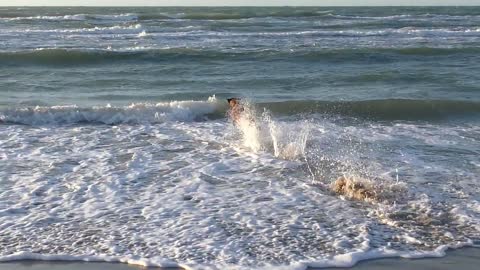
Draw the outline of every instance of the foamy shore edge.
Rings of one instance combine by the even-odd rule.
[[[437,247],[434,251],[418,252],[411,252],[409,253],[383,249],[374,249],[364,252],[361,251],[338,255],[330,258],[307,262],[298,262],[288,265],[273,265],[260,267],[255,269],[309,270],[335,268],[351,268],[356,269],[366,265],[366,270],[370,267],[377,267],[374,269],[397,269],[396,266],[398,260],[398,269],[404,267],[405,260],[400,264],[401,259],[405,259],[414,266],[419,262],[426,263],[441,263],[438,258],[447,258],[451,257],[455,258],[460,257],[466,252],[476,254],[472,257],[476,263],[461,265],[457,263],[451,263],[450,267],[441,269],[453,269],[462,266],[462,269],[471,265],[473,270],[480,262],[480,245],[473,244],[473,242],[467,242],[454,245],[444,245]],[[145,267],[159,269],[183,269],[187,270],[204,269],[242,269],[242,267],[237,265],[219,265],[213,266],[180,264],[170,260],[157,258],[149,259],[141,258],[133,256],[129,257],[119,257],[103,255],[82,256],[42,254],[27,252],[20,252],[13,254],[4,256],[0,256],[0,270],[5,270],[14,268],[19,270],[24,269],[37,270],[49,269],[53,264],[57,265],[55,269],[77,269],[81,270],[94,269],[92,263],[100,264],[99,269],[117,270],[124,269],[136,269]],[[389,258],[391,263],[376,265],[376,263]],[[464,262],[459,259],[459,263]],[[359,267],[358,262],[362,262]],[[71,267],[75,264],[75,268]]]

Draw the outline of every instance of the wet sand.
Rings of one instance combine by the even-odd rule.
[[[361,270],[365,269],[374,270],[396,270],[411,269],[434,270],[475,270],[479,269],[480,261],[480,248],[463,248],[461,249],[448,251],[446,256],[441,258],[406,259],[396,258],[378,259],[359,262],[352,270]],[[74,262],[52,261],[16,261],[14,262],[8,262],[0,263],[0,270],[126,270],[145,269],[145,267],[117,263],[95,262]],[[179,270],[182,268],[167,268],[149,267],[149,269],[175,270]],[[308,270],[324,269],[340,269],[338,268],[308,268]]]

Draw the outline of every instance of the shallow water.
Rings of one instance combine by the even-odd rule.
[[[386,256],[417,257],[442,254],[445,247],[477,244],[480,240],[480,203],[478,179],[480,172],[480,109],[478,57],[480,10],[473,8],[256,8],[6,8],[0,11],[0,213],[0,260],[26,259],[76,259],[118,261],[146,265],[181,265],[195,268],[242,269],[284,266],[289,269],[311,266],[349,266],[359,259]],[[377,196],[374,200],[354,200],[333,192],[331,184],[341,175],[365,185]],[[242,96],[247,112],[244,120],[236,126],[226,119],[226,97]]]

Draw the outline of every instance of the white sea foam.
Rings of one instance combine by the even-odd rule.
[[[401,252],[386,248],[373,249],[368,251],[361,251],[355,252],[339,255],[334,256],[330,259],[321,260],[316,262],[308,263],[308,266],[313,267],[323,268],[328,267],[351,267],[360,261],[364,260],[368,260],[382,258],[389,258],[396,257],[413,259],[433,257],[441,257],[445,256],[445,252],[450,248],[459,248],[467,246],[472,246],[472,242],[470,241],[463,243],[458,243],[451,245],[443,245],[438,247],[431,251],[409,252]]]
[[[114,21],[120,20],[129,21],[138,19],[138,15],[133,13],[124,13],[120,14],[102,15],[98,14],[92,15],[91,16],[96,19],[107,20],[116,20]]]
[[[435,29],[404,27],[406,28],[394,29],[389,28],[377,30],[319,30],[299,31],[277,32],[255,32],[251,33],[235,32],[225,32],[198,30],[188,31],[179,31],[155,33],[156,36],[167,37],[183,37],[187,36],[196,37],[216,37],[229,38],[254,37],[261,38],[278,37],[301,36],[311,37],[320,36],[334,36],[357,37],[388,36],[394,35],[399,36],[409,35],[412,36],[423,36],[427,35],[432,37],[451,36],[456,36],[475,37],[479,35],[480,29],[475,27],[465,28],[433,28]],[[121,34],[138,33],[135,31],[130,31],[144,28],[141,23],[130,25],[118,25],[105,27],[97,26],[90,28],[56,29],[6,29],[4,33],[97,33],[117,33]],[[153,35],[144,30],[138,34],[138,38]]]
[[[154,103],[137,103],[122,107],[114,107],[109,105],[86,108],[82,108],[74,105],[70,106],[56,106],[46,107],[38,106],[33,108],[29,107],[21,109],[7,109],[0,112],[0,121],[4,122],[31,125],[60,124],[89,123],[117,124],[126,123],[156,123],[168,121],[190,121],[206,119],[207,115],[214,113],[222,108],[214,96],[205,101],[178,101]]]
[[[144,30],[138,34],[138,37],[147,37],[150,35]]]
[[[126,13],[124,14],[113,14],[109,15],[95,14],[73,14],[57,16],[41,16],[43,15],[35,16],[16,17],[10,18],[0,18],[0,20],[10,21],[27,20],[52,20],[56,21],[69,20],[80,20],[80,21],[89,19],[94,20],[108,20],[123,21],[127,21],[138,20],[138,15],[130,13]]]
[[[413,259],[443,257],[448,249],[456,249],[464,247],[477,247],[470,241],[463,243],[458,243],[450,245],[443,245],[438,247],[431,251],[409,252],[401,252],[386,248],[381,248],[364,251],[357,251],[329,257],[329,258],[305,261],[293,262],[287,265],[268,265],[260,267],[244,267],[236,265],[220,264],[214,265],[182,264],[161,257],[151,258],[139,258],[136,256],[120,256],[98,255],[52,255],[27,252],[20,252],[13,254],[4,256],[0,256],[0,262],[7,262],[23,260],[58,261],[74,261],[97,262],[116,262],[147,267],[161,267],[170,268],[180,267],[186,270],[205,269],[210,269],[214,270],[223,269],[235,270],[248,269],[268,270],[273,269],[304,270],[310,267],[316,268],[339,267],[352,267],[361,261],[366,260],[389,258],[398,258]]]
[[[83,14],[73,14],[73,15],[53,16],[35,16],[21,17],[5,18],[1,18],[1,20],[11,21],[24,20],[85,20],[87,15]]]
[[[84,28],[62,29],[24,29],[14,30],[10,32],[33,33],[90,33],[94,32],[109,33],[136,33],[130,30],[137,30],[142,28],[142,24],[134,24],[132,25],[116,25],[107,27],[103,27],[97,26],[90,28]]]
[[[398,147],[398,142],[425,145],[425,139],[437,131],[438,143],[450,136],[458,136],[459,142],[448,146],[461,151],[465,140],[479,129],[453,126],[372,123],[356,125],[346,119],[333,120],[319,117],[306,121],[288,117],[279,118],[269,112],[252,114],[256,128],[246,135],[248,128],[230,125],[225,119],[197,122],[190,120],[216,110],[222,105],[212,97],[209,101],[190,101],[120,107],[102,106],[100,111],[88,112],[82,119],[80,109],[73,107],[48,107],[37,116],[27,115],[28,125],[0,125],[0,176],[2,187],[0,194],[0,230],[9,237],[0,247],[1,261],[22,259],[112,261],[149,266],[179,266],[195,269],[304,269],[308,267],[351,266],[360,260],[385,257],[413,257],[442,256],[446,248],[472,244],[479,236],[479,205],[474,202],[478,192],[474,170],[463,169],[462,179],[453,178],[459,171],[451,168],[452,159],[429,161],[431,146],[443,149],[437,144],[427,145],[425,150]],[[374,184],[402,183],[406,194],[394,200],[367,202],[350,201],[333,193],[317,182],[331,183],[340,174],[362,174]],[[92,114],[106,123],[123,122],[133,119],[137,125],[57,125],[90,118]],[[162,111],[171,121],[150,122],[154,111]],[[294,144],[300,156],[289,155],[289,142]],[[245,138],[258,142],[258,149],[245,144]],[[460,161],[460,166],[474,166],[467,161],[474,160],[465,153],[466,162]]]

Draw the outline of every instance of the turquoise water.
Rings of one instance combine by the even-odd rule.
[[[30,259],[63,260],[101,260],[164,266],[178,265],[216,269],[246,269],[284,266],[288,269],[303,269],[307,266],[350,266],[360,259],[389,256],[441,256],[445,248],[479,244],[480,238],[480,52],[480,7],[354,7],[145,8],[31,8],[1,7],[0,16],[0,212],[0,260]],[[335,191],[332,184],[341,176],[361,184],[373,198],[359,199]],[[248,120],[234,126],[226,117],[226,97],[241,97]]]

